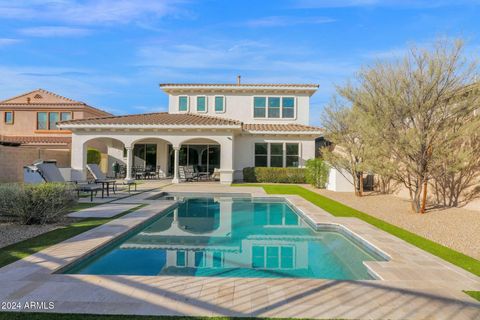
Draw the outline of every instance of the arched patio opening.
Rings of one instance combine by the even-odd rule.
[[[126,176],[124,171],[122,176],[121,166],[126,167],[126,163],[125,144],[121,140],[109,137],[103,137],[99,136],[85,141],[82,149],[86,153],[85,158],[85,164],[95,163],[100,166],[101,171],[110,177],[120,178]],[[86,171],[87,177],[90,174]]]
[[[169,161],[168,154],[171,143],[164,139],[156,137],[147,137],[134,141],[131,146],[132,160],[132,177],[137,179],[146,178],[165,178],[169,177],[167,170]]]
[[[183,141],[180,146],[179,155],[179,166],[194,166],[195,171],[212,174],[215,169],[220,169],[221,148],[220,144],[215,140],[206,138],[195,138]],[[175,151],[171,143],[168,147],[169,160],[168,163],[168,174],[173,176],[175,160]]]

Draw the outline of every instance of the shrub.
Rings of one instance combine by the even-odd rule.
[[[101,154],[99,150],[92,148],[88,148],[87,151],[87,163],[90,164],[95,164],[99,165],[101,161]]]
[[[305,183],[305,169],[301,168],[283,168],[261,167],[248,167],[243,169],[244,182],[276,183]]]
[[[32,185],[8,184],[0,185],[0,213],[18,218],[21,223],[26,224],[41,224],[52,223],[57,221],[71,210],[76,201],[76,194],[74,186],[70,184],[58,183],[45,183]]]
[[[311,159],[307,160],[306,165],[306,181],[313,186],[317,188],[325,188],[328,181],[329,173],[330,168],[327,163],[320,158]]]

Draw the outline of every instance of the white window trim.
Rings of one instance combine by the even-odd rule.
[[[267,96],[260,95],[256,96],[252,96],[252,116],[254,120],[262,120],[285,121],[289,121],[296,120],[297,118],[297,105],[298,105],[296,96],[288,95],[269,95]],[[280,116],[277,118],[269,117],[268,115],[269,109],[268,102],[269,98],[280,98]],[[294,100],[294,116],[291,118],[283,118],[283,98],[293,98]],[[256,98],[265,98],[266,100],[265,113],[265,117],[255,117],[255,110],[254,99]]]
[[[226,111],[226,96],[222,95],[215,95],[213,101],[213,108],[216,114],[217,113],[225,113]],[[221,111],[217,111],[216,108],[215,104],[216,102],[216,98],[218,97],[222,97],[223,99],[223,110]]]
[[[255,144],[260,143],[266,143],[267,145],[267,167],[270,168],[271,166],[271,144],[274,143],[278,144],[282,143],[282,168],[287,168],[286,163],[287,159],[286,148],[286,144],[298,144],[298,166],[296,167],[288,167],[291,168],[303,168],[304,166],[301,159],[302,159],[302,142],[300,141],[254,141],[253,146],[253,167],[255,167],[255,156],[256,158],[255,149]]]
[[[199,113],[208,113],[208,99],[206,95],[197,95],[195,99],[196,107],[196,112]],[[202,96],[205,100],[205,110],[203,111],[198,110],[198,98],[201,98]]]
[[[276,246],[265,244],[260,244],[256,245],[252,245],[251,251],[252,250],[253,251],[253,246],[262,247],[263,247],[263,253],[264,251],[263,258],[264,256],[263,264],[263,268],[255,268],[253,269],[262,270],[291,270],[295,269],[296,263],[296,250],[295,246],[291,245],[276,245]],[[283,268],[281,265],[282,259],[282,255],[281,251],[282,247],[287,247],[292,248],[292,267],[290,268]],[[267,248],[277,248],[278,250],[278,267],[276,268],[268,268],[267,265],[267,259],[268,261],[267,252]],[[252,253],[252,258],[253,256],[253,252]]]
[[[190,109],[190,97],[187,95],[179,95],[178,98],[177,102],[177,106],[178,112],[184,113],[188,113]],[[186,97],[187,99],[187,110],[183,111],[185,110],[180,110],[180,98],[182,97]]]

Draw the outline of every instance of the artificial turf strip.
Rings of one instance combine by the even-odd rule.
[[[467,294],[473,298],[479,301],[480,301],[480,291],[463,291]]]
[[[354,217],[362,220],[405,241],[447,261],[480,277],[480,261],[464,254],[444,246],[420,236],[362,212],[314,192],[297,185],[281,185],[247,184],[241,184],[238,186],[261,186],[269,194],[289,194],[298,195],[309,201],[333,215],[337,217]]]
[[[71,224],[65,227],[53,230],[34,237],[5,247],[0,249],[0,267],[4,266],[33,254],[53,245],[75,236],[86,231],[106,223],[117,218],[139,209],[145,205],[143,204],[121,213],[111,218],[88,218]]]

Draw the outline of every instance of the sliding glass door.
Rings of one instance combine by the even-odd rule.
[[[188,145],[182,145],[179,151],[179,165],[182,166],[190,165],[194,166],[195,170],[199,172],[206,172],[213,173],[215,168],[220,168],[220,146],[213,144],[190,144]],[[169,145],[169,166],[168,173],[173,176],[174,158],[174,154],[173,149],[171,145]]]

